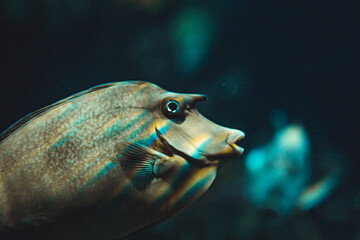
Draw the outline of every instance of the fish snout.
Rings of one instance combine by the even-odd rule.
[[[244,151],[245,150],[241,147],[239,145],[240,140],[241,140],[245,137],[245,133],[239,130],[231,129],[231,131],[227,136],[226,142],[232,149],[235,155],[241,155]]]

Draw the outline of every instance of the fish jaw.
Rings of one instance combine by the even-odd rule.
[[[240,155],[244,152],[244,149],[236,144],[236,143],[245,138],[245,133],[239,130],[233,130],[227,137],[227,142],[231,148],[233,148],[235,152],[235,154]]]
[[[244,132],[234,129],[229,129],[230,133],[227,135],[226,140],[226,145],[218,152],[207,154],[206,157],[210,159],[234,158],[242,155],[244,151],[244,148],[240,147],[238,144],[245,136]]]
[[[180,130],[172,131],[171,126],[169,131],[163,131],[159,128],[155,126],[155,130],[157,137],[161,143],[161,144],[167,153],[176,154],[181,156],[193,163],[203,165],[216,164],[223,159],[229,159],[237,157],[243,154],[244,150],[242,147],[238,146],[238,142],[244,138],[245,134],[239,130],[226,128],[218,125],[215,127],[220,129],[219,133],[212,134],[211,132],[202,131],[202,133],[196,133],[192,136],[182,134],[178,134]]]

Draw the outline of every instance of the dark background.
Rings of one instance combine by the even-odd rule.
[[[167,223],[138,235],[134,239],[261,239],[360,239],[359,141],[360,135],[359,119],[360,105],[360,5],[358,1],[299,1],[247,1],[223,0],[201,1],[133,0],[122,1],[72,0],[1,0],[0,8],[0,131],[4,130],[26,114],[75,93],[101,83],[134,79],[148,80],[170,91],[204,93],[209,96],[208,102],[200,104],[200,110],[205,116],[219,124],[243,130],[247,136],[242,145],[247,151],[268,141],[274,132],[271,122],[272,112],[277,108],[286,112],[290,122],[301,122],[310,134],[315,152],[317,138],[329,148],[334,148],[342,157],[346,176],[334,194],[317,208],[308,212],[295,214],[287,218],[256,210],[242,197],[241,188],[244,176],[243,157],[230,163],[223,170],[212,187],[194,206]]]

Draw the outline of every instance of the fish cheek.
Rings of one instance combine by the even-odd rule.
[[[177,167],[175,166],[178,164],[176,158],[178,157],[166,157],[168,158],[163,158],[156,161],[155,162],[153,168],[154,169],[153,171],[156,178],[168,178],[173,174]]]
[[[186,160],[177,156],[170,158],[162,159],[158,164],[158,170],[159,174],[149,185],[147,189],[145,194],[145,198],[148,202],[153,203],[157,202],[173,192],[174,185],[174,181],[177,176],[179,171],[183,168],[183,166],[187,164]]]

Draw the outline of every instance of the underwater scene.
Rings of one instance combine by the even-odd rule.
[[[0,211],[0,239],[91,239],[168,240],[360,240],[360,6],[358,1],[314,1],[174,0],[114,0],[106,1],[84,0],[1,0],[0,5]]]

